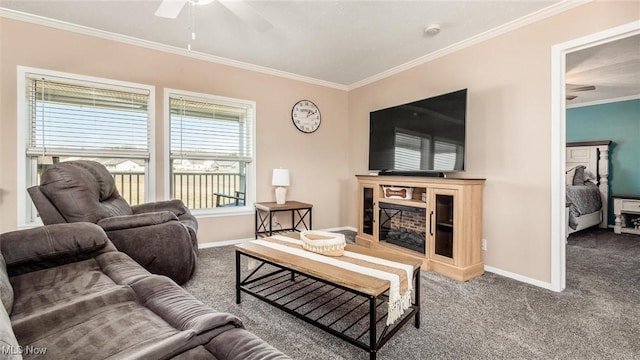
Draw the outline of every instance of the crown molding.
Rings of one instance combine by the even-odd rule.
[[[0,17],[8,18],[100,38],[119,42],[214,63],[285,78],[344,91],[350,91],[383,79],[463,49],[517,29],[576,7],[594,1],[592,0],[565,0],[477,35],[437,51],[431,53],[349,85],[345,85],[257,65],[167,45],[70,23],[0,7]]]
[[[565,0],[502,25],[459,42],[408,62],[354,83],[347,86],[347,90],[350,91],[383,79],[450,54],[477,44],[525,26],[579,6],[594,1],[592,0]]]
[[[43,26],[100,38],[168,53],[192,58],[209,62],[280,77],[339,90],[347,91],[348,87],[345,85],[305,76],[271,68],[225,58],[158,43],[133,37],[110,32],[62,21],[0,7],[0,17],[21,21]]]
[[[587,102],[569,105],[566,106],[566,109],[570,109],[589,106],[600,105],[620,102],[640,99],[640,94],[635,94],[637,95],[633,95],[615,98],[606,99]]]

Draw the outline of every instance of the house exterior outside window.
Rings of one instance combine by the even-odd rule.
[[[25,155],[20,157],[18,174],[22,197],[18,205],[19,225],[37,224],[39,220],[36,210],[27,194],[26,188],[39,184],[40,173],[48,164],[72,160],[86,159],[100,162],[110,171],[122,196],[132,205],[152,201],[154,184],[153,177],[153,149],[154,90],[151,86],[31,68],[18,67],[19,112],[19,153]]]
[[[195,214],[232,214],[254,211],[250,206],[255,198],[255,163],[254,159],[255,139],[255,102],[171,89],[166,89],[164,98],[166,119],[165,132],[167,136],[165,143],[168,150],[166,156],[169,183],[166,192],[168,197],[182,200]]]

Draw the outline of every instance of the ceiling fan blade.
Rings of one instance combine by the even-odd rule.
[[[156,11],[154,15],[165,18],[174,19],[179,15],[184,6],[188,0],[163,0],[162,2]]]
[[[228,9],[242,20],[250,25],[260,32],[265,32],[273,28],[273,25],[267,20],[259,14],[256,11],[252,6],[243,1],[225,0],[218,0],[218,2],[228,8]]]
[[[589,86],[583,86],[574,88],[569,91],[575,92],[586,91],[588,91],[595,90],[596,88],[597,87],[591,85]]]
[[[574,95],[566,95],[566,100],[572,100],[578,97]]]
[[[566,92],[570,92],[591,91],[596,89],[596,87],[592,85],[586,85],[570,84],[566,84]]]

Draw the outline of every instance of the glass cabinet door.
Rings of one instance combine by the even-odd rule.
[[[362,187],[363,202],[362,207],[363,207],[362,216],[362,232],[369,235],[373,236],[374,230],[374,189],[371,187]]]
[[[445,194],[435,194],[435,206],[433,216],[435,221],[432,220],[432,233],[434,241],[434,253],[438,255],[453,259],[454,221],[454,196]]]

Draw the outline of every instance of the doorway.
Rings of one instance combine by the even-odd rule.
[[[566,56],[573,52],[635,35],[640,34],[640,21],[630,23],[557,45],[552,48],[552,72],[551,107],[552,111],[551,118],[551,269],[551,290],[559,292],[566,288],[566,230],[565,199],[566,195],[564,173],[565,169],[566,125],[565,79],[566,67]]]

